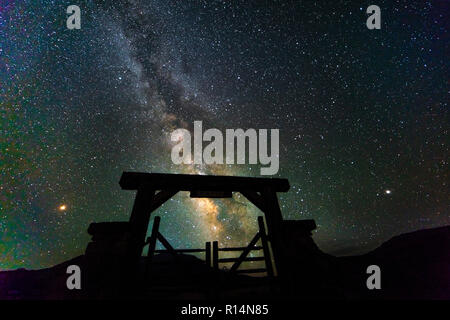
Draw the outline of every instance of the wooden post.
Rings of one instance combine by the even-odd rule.
[[[151,263],[155,251],[156,243],[158,237],[160,221],[160,217],[158,216],[156,216],[153,223],[152,231],[149,243],[148,254],[148,263]]]
[[[151,208],[155,193],[154,190],[149,189],[144,187],[138,189],[132,211],[129,222],[133,238],[133,254],[138,260],[142,253],[142,249],[145,242],[149,221],[151,212]]]
[[[206,242],[205,245],[205,264],[209,267],[211,267],[211,242]]]
[[[219,252],[218,247],[218,241],[214,241],[213,244],[213,269],[217,270],[219,269],[218,262],[218,256]]]
[[[270,253],[264,222],[264,220],[262,216],[258,216],[259,234],[260,232],[261,239],[264,255],[265,263],[267,271],[267,275],[272,278],[274,275],[271,256]]]
[[[284,277],[286,268],[284,267],[286,263],[283,251],[282,230],[282,225],[283,219],[282,214],[280,209],[276,192],[268,188],[264,188],[266,189],[262,192],[262,196],[266,204],[265,218],[267,223],[268,232],[268,236],[271,243],[276,268],[278,277]]]

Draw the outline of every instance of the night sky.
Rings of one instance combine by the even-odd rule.
[[[174,165],[171,160],[170,133],[177,128],[192,128],[194,120],[202,120],[204,128],[280,129],[280,169],[276,177],[289,178],[291,190],[279,196],[285,219],[315,219],[318,226],[313,238],[323,251],[339,255],[363,253],[400,233],[450,224],[448,173],[449,139],[449,66],[448,1],[220,1],[170,1],[142,0],[90,1],[0,0],[0,269],[48,267],[83,253],[90,238],[86,231],[91,222],[128,220],[135,193],[121,190],[118,183],[123,171],[130,171],[260,176],[259,165],[226,165],[204,166]],[[205,241],[219,240],[222,245],[244,245],[256,233],[256,216],[260,213],[242,197],[220,200],[190,199],[188,194],[180,193],[160,209],[162,234],[177,248],[202,247]],[[382,30],[368,30],[366,8],[372,4],[381,6]],[[68,30],[66,9],[71,3],[81,7],[81,30]]]

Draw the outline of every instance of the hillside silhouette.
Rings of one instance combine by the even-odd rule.
[[[233,298],[238,299],[283,299],[287,298],[356,300],[361,299],[450,299],[450,226],[422,230],[396,236],[369,253],[360,256],[336,257],[323,253],[312,241],[289,248],[290,258],[297,262],[301,262],[301,266],[293,268],[289,288],[278,284],[276,278],[256,277],[236,274],[225,270],[215,270],[193,255],[160,253],[153,257],[151,273],[146,272],[146,257],[141,258],[137,271],[133,275],[120,273],[115,269],[104,270],[102,277],[93,277],[89,271],[90,267],[85,255],[80,256],[50,268],[38,270],[28,270],[22,269],[0,272],[0,299],[107,299],[112,298],[178,300],[187,299],[212,300]],[[381,280],[382,290],[367,290],[366,285],[366,267],[372,264],[380,266],[382,273]],[[74,264],[80,266],[82,273],[82,290],[70,290],[66,289],[67,267]],[[127,288],[121,287],[119,279],[124,276],[137,280]]]

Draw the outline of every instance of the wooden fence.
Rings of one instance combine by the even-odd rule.
[[[160,217],[156,216],[153,224],[151,236],[147,240],[145,244],[149,244],[148,253],[148,264],[151,265],[154,253],[170,253],[175,256],[179,253],[205,253],[205,264],[219,271],[219,264],[234,263],[228,271],[240,274],[262,273],[266,272],[268,277],[274,277],[274,271],[269,247],[269,243],[265,228],[263,217],[259,215],[258,220],[259,230],[250,242],[247,247],[224,247],[220,248],[217,241],[212,242],[212,257],[211,254],[211,242],[205,242],[205,248],[195,249],[174,249],[163,235],[159,231],[160,221]],[[243,269],[238,269],[243,262],[251,262],[254,261],[265,261],[265,268]],[[219,258],[220,252],[241,252],[240,257],[228,258]],[[253,251],[262,251],[263,255],[256,257],[247,257]],[[156,243],[158,239],[165,249],[160,250],[156,250]],[[261,246],[256,246],[259,240],[261,240]]]
[[[258,220],[259,230],[250,242],[248,246],[244,247],[226,247],[220,248],[217,241],[213,241],[212,267],[217,270],[219,269],[219,264],[229,263],[234,262],[229,271],[242,274],[261,273],[266,272],[268,277],[273,277],[274,273],[271,256],[269,248],[268,239],[265,229],[264,221],[262,216],[258,216]],[[253,261],[265,261],[265,268],[239,269],[240,265],[244,262],[250,262]],[[240,251],[241,253],[239,257],[231,258],[219,258],[219,252],[228,252],[230,251]],[[259,251],[263,250],[263,256],[253,257],[247,257],[253,251]],[[262,246],[255,246],[260,239]]]

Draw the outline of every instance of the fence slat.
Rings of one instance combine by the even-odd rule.
[[[148,262],[150,263],[152,259],[155,252],[155,248],[158,235],[159,232],[160,218],[159,216],[156,216],[154,219],[151,236],[149,240],[148,257]]]
[[[256,261],[264,261],[265,259],[265,257],[248,257],[243,260],[243,262]],[[226,263],[239,261],[239,258],[237,257],[235,258],[222,258],[218,260],[219,262]]]
[[[218,270],[219,266],[218,265],[218,241],[214,241],[213,244],[213,268],[216,270]]]
[[[266,268],[267,270],[267,274],[270,278],[274,276],[273,266],[272,265],[272,261],[268,244],[268,240],[267,237],[264,223],[264,219],[262,216],[258,216],[258,223],[260,231],[261,237],[261,241],[263,249],[265,261]]]
[[[190,253],[205,252],[205,249],[173,249],[174,252],[179,253]],[[165,249],[159,249],[154,251],[156,252],[154,253],[163,253],[169,251]]]
[[[224,248],[220,248],[217,250],[222,251],[242,251],[248,248],[249,247],[226,247]],[[261,246],[253,246],[255,247],[251,248],[251,251],[257,250],[261,250],[264,248]]]
[[[211,242],[206,242],[205,245],[205,264],[210,267],[211,265]]]
[[[258,232],[249,244],[247,248],[244,250],[240,256],[238,261],[231,267],[230,271],[236,271],[240,265],[249,253],[250,252],[252,247],[255,246],[255,245],[260,238],[260,233]]]

